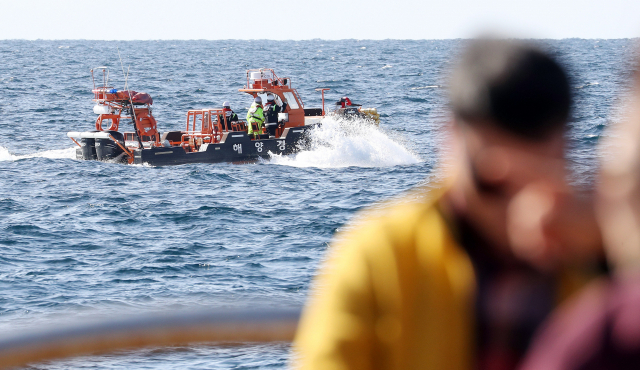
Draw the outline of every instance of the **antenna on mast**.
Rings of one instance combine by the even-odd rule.
[[[123,76],[125,79],[125,90],[127,93],[129,98],[131,114],[134,128],[137,136],[140,149],[144,148],[141,140],[141,136],[137,124],[137,118],[135,114],[135,109],[134,109],[130,90],[127,89],[128,79],[129,67],[125,76],[124,68],[119,48],[118,46],[117,48]]]

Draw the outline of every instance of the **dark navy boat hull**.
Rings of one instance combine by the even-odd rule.
[[[306,133],[312,126],[303,126],[301,127],[287,128],[279,138],[259,139],[253,141],[246,132],[229,132],[224,134],[219,143],[203,144],[197,152],[187,152],[181,147],[162,147],[139,149],[134,150],[134,164],[145,164],[156,166],[179,165],[193,163],[210,163],[254,161],[261,157],[268,158],[270,154],[286,155],[294,153],[307,145]],[[126,163],[126,157],[119,156],[114,158],[100,158],[104,160],[112,160],[120,158]],[[78,148],[77,159],[87,159]],[[114,149],[114,155],[120,153]]]

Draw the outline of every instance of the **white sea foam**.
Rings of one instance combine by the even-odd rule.
[[[428,85],[430,86],[414,87],[410,88],[410,90],[420,90],[427,89],[437,88],[441,87],[438,85]]]
[[[313,129],[309,132],[310,145],[308,149],[289,156],[272,155],[269,163],[299,167],[335,168],[344,167],[384,167],[417,163],[421,160],[401,144],[391,138],[381,129],[362,119],[346,119],[328,116],[324,118],[321,126]]]
[[[587,83],[583,85],[575,87],[576,89],[580,89],[590,86],[600,85],[599,84],[598,82],[593,82],[591,83]]]
[[[22,155],[15,155],[11,154],[7,148],[0,146],[0,161],[12,161],[30,158],[39,158],[62,159],[75,159],[75,147],[38,152],[30,154]]]

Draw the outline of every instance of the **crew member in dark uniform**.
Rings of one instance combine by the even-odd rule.
[[[267,93],[267,102],[264,106],[265,124],[268,133],[270,137],[276,137],[276,131],[278,127],[284,125],[284,122],[278,122],[278,113],[284,112],[286,108],[286,103],[279,105],[272,93]]]
[[[238,122],[238,115],[232,110],[231,110],[229,102],[224,101],[223,106],[223,112],[225,112],[217,117],[223,129],[227,131],[232,131],[232,122]],[[226,127],[225,124],[225,117],[226,119]]]

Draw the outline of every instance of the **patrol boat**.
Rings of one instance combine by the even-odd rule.
[[[278,115],[279,124],[272,136],[263,131],[258,135],[247,135],[247,121],[228,122],[223,109],[205,109],[189,110],[186,114],[186,126],[184,131],[159,132],[156,121],[152,114],[153,99],[148,94],[127,89],[119,91],[108,84],[108,67],[95,68],[102,72],[102,85],[96,87],[96,78],[92,68],[94,113],[98,114],[94,130],[81,132],[68,132],[67,136],[78,145],[76,152],[77,159],[121,162],[132,164],[146,164],[157,166],[195,163],[238,162],[255,160],[260,157],[269,157],[270,153],[282,155],[290,154],[304,148],[306,132],[318,124],[325,115],[324,104],[324,89],[316,89],[322,92],[323,108],[305,108],[298,92],[292,87],[291,78],[279,78],[272,68],[254,69],[246,71],[246,85],[240,90],[255,98],[260,96],[264,102],[268,93],[273,94],[287,109]],[[132,124],[132,130],[123,132],[119,131],[121,123]]]

